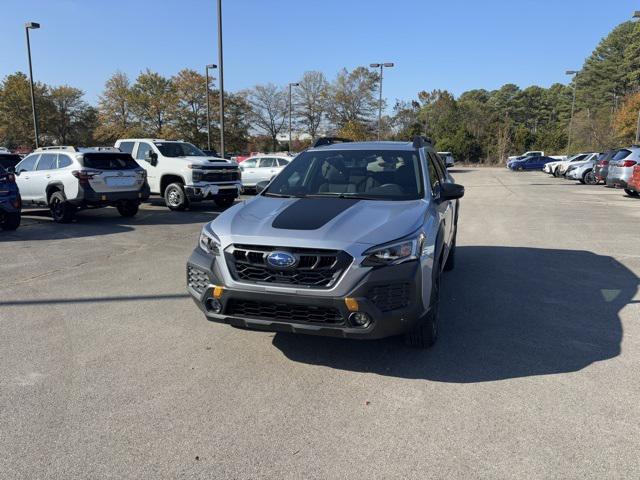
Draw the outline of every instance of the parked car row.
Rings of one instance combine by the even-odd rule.
[[[623,189],[628,195],[636,197],[640,196],[640,145],[622,148],[614,149],[599,153],[583,153],[575,155],[564,162],[549,163],[545,166],[544,171],[557,177],[563,177],[570,180],[576,180],[584,184],[596,185],[602,182],[608,187]]]

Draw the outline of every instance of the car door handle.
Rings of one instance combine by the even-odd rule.
[[[52,175],[46,175],[45,178],[47,178],[47,179],[52,177],[50,176]]]

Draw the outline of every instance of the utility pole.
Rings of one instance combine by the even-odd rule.
[[[219,68],[220,112],[220,156],[225,159],[225,141],[224,134],[225,136],[224,113],[224,90],[223,67],[223,48],[222,37],[223,39],[222,30],[222,0],[217,0],[218,30],[218,62]]]
[[[292,87],[297,86],[295,87],[299,86],[299,83],[289,83],[289,152],[293,151],[292,150]]]
[[[30,87],[32,110],[34,129],[35,141],[35,145],[36,149],[39,148],[39,133],[37,111],[35,101],[34,85],[32,67],[29,30],[32,29],[39,29],[41,24],[34,22],[29,22],[25,24],[26,37],[28,54]]]
[[[380,68],[379,89],[379,103],[378,126],[378,130],[377,137],[379,141],[381,139],[382,117],[382,94],[383,72],[383,68],[389,68],[394,66],[394,63],[374,63],[370,64],[371,68]]]
[[[214,69],[218,67],[214,64],[206,65],[205,71],[206,81],[206,97],[207,129],[207,149],[211,151],[210,126],[211,128],[210,113],[210,105],[209,82],[209,69]]]
[[[577,77],[578,71],[572,70],[567,70],[566,73],[568,75],[573,75],[573,91],[571,112],[568,135],[567,153],[570,153],[572,137],[573,124],[573,120],[575,108],[575,104],[577,84]]]

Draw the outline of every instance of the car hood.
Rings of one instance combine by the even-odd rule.
[[[237,163],[225,161],[225,159],[213,157],[191,156],[187,156],[183,157],[179,157],[195,165],[206,166],[235,166]]]
[[[368,246],[377,245],[398,239],[414,232],[423,224],[428,206],[426,200],[402,201],[381,201],[329,198],[275,198],[260,196],[237,205],[226,211],[209,224],[210,228],[221,241],[223,246],[233,243],[315,248],[344,249],[351,244],[356,243]]]

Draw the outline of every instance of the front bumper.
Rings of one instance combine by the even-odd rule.
[[[196,183],[192,185],[186,185],[185,188],[186,194],[190,201],[195,202],[202,201],[208,199],[212,199],[224,197],[230,197],[237,198],[240,194],[242,186],[241,182],[232,182],[230,183],[219,184],[201,183]]]
[[[311,290],[300,293],[278,292],[273,286],[265,285],[265,290],[260,292],[240,289],[227,289],[215,275],[213,265],[217,260],[196,248],[187,262],[187,289],[208,320],[234,326],[261,330],[298,333],[357,339],[377,339],[401,334],[411,329],[424,314],[423,299],[421,265],[418,261],[371,270],[345,295],[358,300],[358,310],[369,315],[371,322],[367,327],[357,327],[349,321],[350,311],[346,306],[344,297],[318,296]],[[268,318],[258,315],[228,314],[229,310],[237,303],[251,302],[271,306],[277,311],[283,311],[278,305],[291,307],[298,310],[327,311],[337,312],[338,320],[331,323],[319,321],[302,321],[270,314]],[[389,309],[389,304],[381,300],[386,294],[379,295],[375,292],[396,291],[399,285],[403,286],[403,301],[396,304],[397,308]],[[207,304],[213,297],[213,284],[224,287],[222,295],[218,300],[223,306],[219,314],[213,313]],[[201,275],[199,284],[193,281],[193,275]],[[193,274],[191,269],[195,269],[199,273]]]

